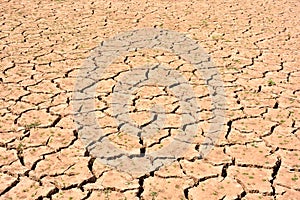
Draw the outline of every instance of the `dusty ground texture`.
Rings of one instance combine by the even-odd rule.
[[[300,199],[300,69],[300,34],[300,4],[299,0],[281,1],[257,0],[236,1],[232,0],[222,1],[86,1],[50,0],[40,1],[10,1],[0,0],[0,15],[0,116],[0,199],[180,199]],[[112,64],[106,78],[98,85],[96,104],[99,109],[97,114],[99,123],[115,144],[124,149],[140,149],[141,145],[138,140],[118,131],[112,123],[109,95],[116,80],[113,75],[146,62],[158,61],[178,70],[187,77],[194,89],[202,109],[200,113],[202,121],[192,149],[174,163],[139,177],[115,170],[98,162],[85,148],[78,135],[72,116],[72,94],[76,77],[83,62],[100,42],[121,32],[144,27],[156,27],[178,31],[198,41],[211,56],[215,66],[217,66],[224,82],[227,102],[226,124],[215,147],[205,159],[197,159],[197,154],[208,127],[206,120],[210,118],[209,97],[206,87],[195,74],[191,66],[178,57],[163,52],[149,51],[129,53]],[[149,122],[149,115],[146,111],[154,104],[163,104],[171,113],[167,122],[169,129],[165,129],[147,141],[147,151],[154,151],[164,146],[175,131],[181,113],[175,100],[161,88],[144,88],[137,91],[132,116],[137,123],[142,125]]]

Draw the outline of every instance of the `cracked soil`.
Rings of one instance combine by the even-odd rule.
[[[0,190],[0,199],[6,200],[33,199],[91,199],[146,199],[189,199],[193,200],[218,199],[247,199],[300,200],[300,195],[300,33],[300,0],[294,0],[243,0],[210,1],[206,0],[152,0],[131,1],[83,0],[76,1],[66,0],[0,0]],[[181,58],[166,52],[148,50],[132,52],[120,57],[112,63],[97,86],[97,94],[95,98],[97,121],[109,140],[119,148],[126,150],[142,149],[148,152],[155,151],[169,144],[172,136],[177,134],[178,126],[182,112],[177,100],[166,88],[158,86],[145,86],[136,90],[130,105],[130,117],[138,124],[142,126],[152,121],[148,111],[155,104],[163,105],[167,113],[164,129],[141,143],[138,138],[119,131],[114,122],[110,103],[112,91],[122,72],[143,64],[158,62],[178,71],[188,80],[197,97],[197,103],[201,106],[199,126],[190,149],[180,158],[171,164],[159,168],[141,176],[137,176],[117,170],[100,162],[88,152],[80,139],[73,120],[72,96],[77,76],[84,61],[93,49],[103,41],[123,32],[144,27],[153,27],[177,31],[197,41],[211,57],[221,76],[226,94],[226,122],[215,146],[205,158],[199,159],[199,148],[204,140],[209,126],[208,122],[211,117],[211,100],[205,83],[190,64]]]

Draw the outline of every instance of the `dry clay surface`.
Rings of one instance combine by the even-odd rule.
[[[282,1],[259,0],[193,1],[157,1],[84,1],[54,0],[36,1],[0,0],[0,195],[0,199],[6,200],[13,199],[113,199],[194,199],[260,199],[293,200],[300,199],[300,48],[300,2],[296,0]],[[197,41],[211,57],[221,76],[226,94],[226,121],[213,150],[203,159],[199,159],[199,150],[208,130],[211,113],[210,95],[204,81],[192,65],[180,57],[167,52],[150,50],[131,52],[116,59],[107,70],[98,84],[95,98],[96,114],[99,125],[116,147],[128,150],[142,150],[149,152],[164,148],[176,133],[182,112],[177,100],[165,87],[149,85],[137,89],[130,102],[130,116],[138,125],[143,126],[152,120],[148,110],[154,105],[163,105],[167,114],[164,128],[154,136],[141,142],[135,137],[119,130],[113,118],[110,101],[114,86],[124,72],[147,63],[160,63],[181,73],[189,82],[195,93],[197,102],[201,108],[199,112],[201,119],[190,149],[173,163],[140,176],[119,171],[102,163],[87,151],[81,140],[73,120],[72,96],[77,76],[84,61],[101,42],[119,33],[145,27],[153,27],[177,31]]]

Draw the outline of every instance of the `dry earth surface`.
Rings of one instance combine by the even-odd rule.
[[[187,0],[169,1],[164,0],[142,1],[51,0],[38,1],[32,0],[0,0],[0,166],[0,199],[74,199],[211,199],[258,199],[295,200],[300,198],[300,51],[300,1],[240,0],[211,1],[207,0]],[[162,87],[142,87],[137,91],[133,100],[131,116],[138,124],[143,125],[151,120],[147,110],[154,104],[162,104],[169,113],[166,128],[141,145],[138,139],[124,133],[120,133],[114,123],[110,107],[110,95],[121,71],[133,68],[147,62],[159,62],[179,71],[190,81],[201,107],[199,129],[191,149],[183,156],[173,163],[141,176],[137,176],[116,170],[101,163],[88,152],[80,139],[73,121],[72,96],[75,82],[80,68],[92,49],[96,47],[103,41],[119,33],[145,27],[154,27],[178,31],[197,41],[211,56],[215,66],[219,69],[225,88],[227,104],[226,108],[226,124],[214,149],[203,159],[198,159],[199,147],[204,138],[208,128],[207,121],[210,117],[210,97],[206,86],[190,64],[180,58],[169,53],[149,50],[128,53],[115,61],[104,75],[105,77],[98,85],[96,101],[98,122],[113,143],[121,148],[127,149],[136,149],[145,148],[149,151],[154,151],[168,144],[170,137],[175,134],[180,114],[180,108],[175,98]]]

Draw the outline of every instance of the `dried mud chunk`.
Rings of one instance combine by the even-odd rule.
[[[85,189],[90,190],[95,190],[109,188],[114,188],[114,189],[119,191],[123,191],[127,189],[136,189],[139,187],[138,180],[139,179],[135,179],[126,173],[124,173],[113,170],[113,171],[104,172],[102,176],[97,179],[95,183],[89,183],[84,186]]]
[[[110,189],[104,189],[101,191],[96,191],[98,190],[93,191],[91,195],[88,199],[93,200],[105,200],[109,199],[116,200],[122,200],[126,199],[131,200],[136,200],[140,199],[135,195],[138,193],[138,190],[129,190],[125,192],[122,192],[114,191]]]
[[[14,161],[18,160],[17,155],[17,151],[15,150],[8,150],[4,148],[0,147],[0,166],[7,165],[8,165]]]
[[[194,182],[191,180],[179,178],[169,178],[149,177],[151,178],[147,178],[144,182],[144,191],[142,194],[142,198],[145,199],[184,199],[184,194],[183,190],[191,185]]]
[[[292,151],[282,150],[281,149],[277,151],[274,153],[280,157],[282,162],[281,165],[287,168],[292,169],[296,169],[294,170],[300,169],[300,152],[294,151]]]
[[[300,172],[292,171],[285,167],[281,167],[279,170],[275,180],[275,184],[282,185],[290,188],[299,190],[300,188]]]
[[[208,163],[203,162],[203,160],[197,160],[193,162],[192,162],[184,160],[180,161],[181,165],[187,176],[192,177],[197,179],[201,179],[209,177],[216,177],[221,174],[222,168],[222,166],[214,166]]]
[[[156,170],[155,175],[162,177],[166,177],[164,178],[171,177],[182,177],[186,176],[183,172],[181,168],[179,163],[178,162],[174,162],[170,164],[162,167],[157,171]]]
[[[271,150],[272,149],[267,147],[262,143],[251,143],[253,144],[241,145],[234,145],[227,148],[226,149],[226,154],[227,154],[234,158],[237,165],[245,166],[249,165],[254,166],[263,166],[267,167],[272,168],[277,160],[276,156],[272,155],[269,155]]]
[[[44,197],[47,196],[48,193],[54,189],[55,189],[54,185],[53,185],[49,183],[41,185],[37,182],[30,179],[26,177],[21,177],[20,180],[20,182],[14,187],[13,188],[3,195],[4,199],[28,199],[28,200],[32,199],[36,199],[40,197]]]
[[[272,134],[266,137],[264,137],[264,139],[268,145],[270,145],[274,147],[278,147],[283,149],[287,149],[287,150],[291,149],[299,150],[300,148],[300,141],[297,137],[296,134],[292,134],[292,133],[295,129],[290,127],[286,127],[278,126],[280,127],[276,127]]]
[[[87,194],[87,191],[84,192],[79,189],[75,188],[73,188],[69,190],[62,190],[57,193],[54,195],[52,197],[53,200],[80,200],[84,198]]]
[[[17,182],[17,178],[11,176],[3,173],[0,173],[0,183],[1,181],[0,188],[0,194],[9,188],[12,184]]]
[[[192,200],[197,200],[224,199],[229,200],[232,199],[236,199],[241,196],[244,190],[243,189],[241,185],[235,180],[231,178],[227,178],[223,179],[219,178],[212,178],[199,183],[200,184],[196,187],[190,189],[188,195],[189,193],[189,198]]]
[[[277,195],[276,198],[278,200],[298,200],[300,195],[300,191],[295,190],[286,188],[287,187],[281,187],[283,186],[276,185],[275,188],[277,193],[279,193],[282,195]]]
[[[54,116],[48,113],[47,113],[46,109],[42,109],[44,110],[31,110],[22,114],[22,115],[18,120],[18,125],[27,129],[29,129],[42,126],[44,127],[52,125],[54,121],[58,118],[58,116]]]
[[[266,196],[262,194],[255,194],[249,193],[243,198],[241,199],[246,200],[259,200],[257,199],[262,200],[274,200],[274,198],[270,196]]]
[[[245,192],[251,192],[268,193],[272,192],[272,190],[270,180],[273,178],[271,177],[273,170],[271,169],[258,168],[240,167],[229,167],[227,171],[227,175],[239,181],[240,184],[244,186],[244,187],[247,191]]]

